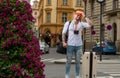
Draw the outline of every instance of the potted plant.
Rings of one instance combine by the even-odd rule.
[[[41,58],[42,54],[40,50],[39,45],[38,39],[34,36],[34,32],[32,30],[32,24],[34,21],[34,19],[32,15],[32,10],[30,5],[27,1],[23,0],[1,0],[0,3],[0,78],[45,78],[44,71],[45,64],[42,61],[41,63]]]

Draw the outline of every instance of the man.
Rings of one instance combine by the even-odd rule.
[[[85,14],[81,11],[76,11],[74,15],[74,17],[69,26],[69,21],[64,24],[64,27],[62,33],[62,37],[63,47],[66,47],[67,49],[66,59],[67,59],[66,63],[66,67],[65,78],[69,78],[69,75],[71,64],[73,54],[75,56],[76,68],[76,78],[80,78],[80,56],[82,53],[82,40],[81,36],[82,32],[81,32],[83,28],[87,28],[92,26],[92,22],[88,19],[90,18],[85,17]],[[65,35],[67,31],[68,28],[68,40],[69,41],[65,42]],[[86,22],[82,22],[81,19],[84,18]]]

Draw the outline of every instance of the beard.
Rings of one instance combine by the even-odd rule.
[[[81,17],[80,17],[76,15],[75,14],[74,19],[77,21],[81,21]]]
[[[80,17],[76,17],[76,20],[80,20]]]

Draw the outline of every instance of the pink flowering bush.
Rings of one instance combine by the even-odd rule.
[[[44,68],[45,66],[43,62],[41,62],[41,56],[42,54],[39,47],[38,39],[35,37],[31,27],[34,20],[33,16],[30,14],[32,14],[32,10],[30,5],[26,1],[20,0],[0,0],[0,78],[45,78],[44,72]]]

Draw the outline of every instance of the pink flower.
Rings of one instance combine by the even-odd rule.
[[[12,78],[17,78],[13,76]]]
[[[2,21],[2,25],[3,24],[6,22]]]
[[[36,74],[35,73],[34,78],[41,78],[40,75]]]
[[[14,71],[16,70],[16,66],[14,64],[12,67],[11,65],[11,70]]]
[[[5,55],[1,57],[4,59],[7,59],[8,57],[9,56]]]
[[[24,15],[23,16],[24,21],[26,18],[27,20],[27,15],[26,14]]]
[[[25,78],[32,78],[29,76],[25,76]]]
[[[14,39],[13,42],[13,44],[17,44],[17,40]]]
[[[30,53],[26,53],[26,56],[29,60],[31,57]]]
[[[8,2],[10,2],[10,0],[5,0]]]
[[[7,24],[7,28],[10,28],[11,25],[9,24]]]
[[[19,6],[20,5],[20,1],[16,0],[16,5]]]
[[[3,43],[1,46],[3,50],[5,46],[4,45]]]
[[[32,62],[31,65],[30,63],[28,67],[31,68],[33,67],[32,64],[33,66]]]
[[[0,27],[0,32],[4,32],[5,30],[5,28],[4,27]]]

